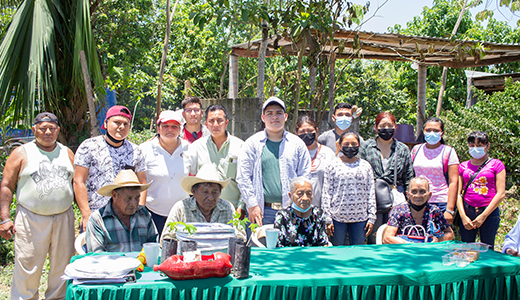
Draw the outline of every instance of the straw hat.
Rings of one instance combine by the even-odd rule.
[[[140,187],[141,192],[147,190],[153,181],[149,183],[145,184],[141,184],[138,179],[136,174],[131,170],[121,170],[114,180],[113,184],[106,185],[98,189],[97,193],[103,196],[111,197],[112,196],[111,192],[116,189],[120,188],[129,187]]]
[[[199,170],[196,176],[190,176],[184,177],[181,181],[181,186],[188,194],[192,195],[192,188],[195,184],[200,183],[216,183],[221,185],[223,190],[229,183],[231,179],[229,177],[224,181],[219,180],[220,176],[216,168],[213,164],[204,164]]]

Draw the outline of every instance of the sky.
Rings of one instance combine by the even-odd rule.
[[[377,14],[360,29],[364,31],[381,32],[387,32],[387,27],[393,27],[394,24],[400,24],[405,28],[407,22],[412,20],[414,16],[420,16],[424,6],[432,7],[433,3],[433,0],[388,0],[377,12]],[[519,18],[518,16],[514,16],[509,9],[503,7],[498,9],[494,0],[483,0],[484,3],[470,10],[473,17],[474,18],[476,14],[486,8],[494,11],[493,17],[501,21],[507,21],[512,28],[517,28],[516,23]],[[376,9],[386,1],[384,0],[370,0],[370,9],[365,18],[367,18],[374,15]],[[367,1],[354,0],[353,2],[357,4],[365,4]]]

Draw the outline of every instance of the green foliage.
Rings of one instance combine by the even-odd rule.
[[[485,131],[489,135],[491,146],[489,152],[489,156],[495,158],[500,159],[506,167],[509,186],[513,183],[517,184],[520,179],[520,128],[519,124],[520,116],[520,82],[513,83],[507,79],[504,91],[486,95],[480,92],[477,96],[479,100],[477,104],[468,109],[462,107],[458,107],[452,111],[448,111],[445,116],[446,140],[447,144],[452,145],[457,151],[460,161],[464,161],[470,159],[467,146],[467,137],[469,133],[475,130]]]
[[[155,133],[147,130],[139,131],[137,131],[131,130],[128,136],[127,135],[127,139],[137,145],[139,145],[150,139],[154,137]]]
[[[13,16],[16,10],[16,6],[5,5],[0,7],[0,41],[4,39],[5,34]]]
[[[170,222],[166,224],[169,228],[170,232],[175,233],[178,231],[179,227],[184,231],[188,232],[188,233],[190,236],[194,234],[197,230],[196,226],[192,225],[194,224],[189,224],[182,222],[176,221],[178,222]]]
[[[0,238],[0,265],[3,266],[10,262],[12,262],[14,258],[14,244],[13,239],[10,240],[6,240],[2,238]],[[11,220],[14,220],[14,218],[16,214],[16,199],[13,199],[10,210],[10,214]]]

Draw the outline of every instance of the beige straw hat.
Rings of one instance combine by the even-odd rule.
[[[227,187],[231,179],[229,177],[224,181],[219,180],[220,178],[219,174],[214,164],[205,164],[198,171],[196,176],[190,176],[184,177],[181,181],[181,186],[188,194],[192,195],[192,188],[195,184],[200,183],[216,183],[222,185],[222,190]]]
[[[136,174],[131,170],[121,170],[114,180],[113,184],[106,185],[98,189],[97,193],[103,196],[111,197],[112,196],[111,192],[116,189],[126,187],[140,187],[141,192],[147,190],[153,181],[149,183],[145,184],[141,184],[138,179]]]

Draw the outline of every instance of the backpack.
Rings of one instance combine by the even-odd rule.
[[[449,158],[453,149],[452,147],[445,145],[445,146],[442,151],[442,154],[443,172],[447,185],[449,185],[449,181],[448,166]],[[425,144],[426,143],[423,143],[418,146],[414,146],[411,152],[412,158],[412,166],[413,164],[416,156],[418,152]],[[445,150],[449,149],[449,151]]]

